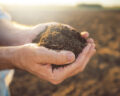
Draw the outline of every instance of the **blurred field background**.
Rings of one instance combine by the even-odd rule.
[[[108,8],[108,7],[104,8],[100,5],[95,5],[79,4],[75,6],[77,7],[52,7],[30,6],[20,6],[16,5],[12,6],[3,6],[11,15],[13,20],[22,24],[29,25],[35,25],[41,23],[50,22],[54,22],[52,21],[68,24],[76,28],[80,31],[87,31],[90,33],[90,37],[94,38],[96,45],[97,52],[93,58],[90,61],[84,72],[80,73],[77,75],[66,80],[62,83],[58,85],[53,85],[49,83],[46,81],[40,79],[27,72],[19,70],[16,70],[15,73],[10,89],[12,96],[120,96],[120,12],[119,7],[112,7]]]

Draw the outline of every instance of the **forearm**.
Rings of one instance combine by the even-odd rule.
[[[20,25],[15,24],[10,21],[4,19],[0,19],[0,46],[6,46],[15,45],[26,44],[24,43],[28,41],[27,38],[25,39],[22,38],[28,35],[26,34],[30,35],[27,33],[29,32],[29,28],[28,27],[24,27]]]
[[[15,50],[15,48],[13,47],[0,47],[0,70],[6,69],[10,69],[14,68],[13,64],[12,63],[12,55]]]

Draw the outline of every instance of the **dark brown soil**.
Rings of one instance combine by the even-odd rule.
[[[33,42],[38,43],[39,46],[43,46],[50,49],[59,50],[68,50],[74,52],[74,53],[77,58],[78,55],[86,45],[86,43],[87,43],[85,39],[81,37],[80,32],[79,32],[73,28],[67,25],[63,24],[55,23],[57,24],[52,25],[54,24],[47,26],[47,27],[45,31],[39,34],[35,40],[33,40]],[[56,68],[62,66],[64,65],[52,65],[53,68]],[[64,66],[66,66],[65,64]]]

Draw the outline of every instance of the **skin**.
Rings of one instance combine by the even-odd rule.
[[[33,39],[35,39],[36,36],[45,29],[46,25],[49,26],[52,24],[56,24],[58,23],[54,23],[40,24],[33,27],[24,27],[20,25],[17,25],[9,21],[3,20],[1,20],[0,23],[0,45],[3,47],[0,47],[0,69],[5,69],[16,68],[24,70],[29,72],[39,77],[52,83],[53,84],[58,84],[65,80],[65,79],[77,74],[80,72],[82,72],[90,59],[96,51],[95,49],[95,45],[93,39],[87,37],[89,36],[88,32],[83,32],[82,35],[84,38],[88,39],[88,44],[79,55],[77,59],[75,61],[75,56],[72,52],[68,51],[62,50],[59,52],[45,48],[46,47],[40,47],[35,44],[31,43]],[[74,63],[70,65],[63,68],[59,68],[52,71],[52,69],[51,64],[55,64],[60,65],[69,63],[73,63],[72,62]]]

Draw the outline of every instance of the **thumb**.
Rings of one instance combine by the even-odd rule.
[[[40,60],[39,58],[40,62],[40,63],[45,64],[51,64],[62,65],[66,64],[71,63],[75,60],[75,56],[73,52],[67,51],[61,51],[57,52],[59,51],[53,51],[55,50],[48,49],[44,47],[40,47],[42,48],[39,48],[39,52],[36,53],[39,53]]]
[[[34,42],[39,39],[40,38],[38,38],[42,31],[43,33],[46,29],[47,28],[45,24],[39,24],[35,26],[30,29],[31,31],[30,33],[29,31],[30,37],[31,42]]]
[[[80,33],[83,38],[88,38],[89,37],[89,33],[85,31],[86,32],[82,32]]]

